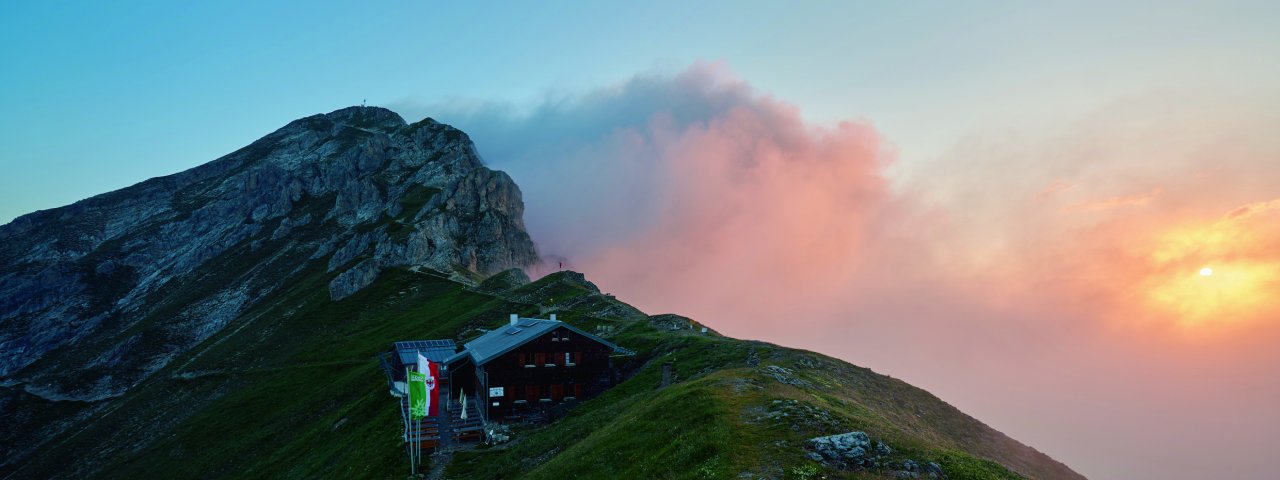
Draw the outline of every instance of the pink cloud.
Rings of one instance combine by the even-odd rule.
[[[885,161],[878,136],[867,126],[847,123],[828,130],[804,126],[792,108],[764,99],[753,105],[734,108],[721,117],[702,124],[677,126],[659,117],[640,134],[656,146],[655,168],[665,173],[657,216],[644,231],[573,259],[603,285],[623,287],[628,297],[651,309],[677,309],[706,316],[723,316],[727,306],[738,304],[765,314],[764,302],[792,303],[786,295],[755,296],[752,302],[742,302],[742,295],[783,286],[800,286],[811,295],[834,286],[844,286],[862,271],[859,267],[873,247],[867,245],[876,216],[892,206],[887,184],[880,172]],[[724,327],[745,332],[759,322],[777,317],[737,313]]]
[[[1239,207],[1231,211],[1227,216],[1228,219],[1241,219],[1273,210],[1280,209],[1280,199],[1272,199],[1274,200],[1253,203]]]

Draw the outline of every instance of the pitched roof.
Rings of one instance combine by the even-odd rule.
[[[485,334],[465,344],[463,351],[445,360],[447,364],[469,356],[476,365],[481,365],[553,330],[560,327],[564,327],[585,337],[607,346],[612,350],[622,351],[618,346],[601,338],[587,333],[566,323],[556,320],[548,320],[532,318],[520,318],[515,325],[504,325]]]
[[[404,341],[394,342],[394,348],[401,364],[412,364],[417,362],[416,356],[419,352],[433,362],[443,362],[454,355],[457,349],[454,340],[445,339],[439,340]]]

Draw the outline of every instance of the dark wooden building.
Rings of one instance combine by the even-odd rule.
[[[612,353],[626,351],[607,341],[556,320],[554,315],[549,319],[519,318],[512,314],[509,324],[489,332],[465,344],[464,349],[446,361],[451,379],[452,395],[457,396],[459,388],[467,388],[466,395],[483,404],[482,412],[488,420],[516,419],[543,411],[562,402],[589,398],[611,387],[613,382]]]

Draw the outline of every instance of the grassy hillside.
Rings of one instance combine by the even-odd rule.
[[[588,288],[572,274],[556,274],[509,293],[482,293],[434,275],[395,269],[355,296],[334,303],[327,298],[328,274],[306,276],[267,304],[251,311],[128,394],[96,409],[73,433],[49,443],[16,470],[0,471],[0,478],[394,478],[407,476],[408,468],[400,441],[400,418],[375,355],[395,340],[435,338],[470,339],[481,328],[504,323],[509,312],[538,317],[550,312],[588,331],[602,324],[615,326],[612,340],[639,353],[617,363],[629,375],[622,384],[599,397],[581,403],[551,425],[518,428],[513,443],[457,453],[444,473],[449,478],[889,478],[889,470],[838,471],[806,458],[806,438],[858,430],[892,447],[891,461],[937,462],[951,479],[1022,478],[1014,471],[1039,478],[1078,478],[1064,466],[1001,435],[923,391],[893,379],[814,353],[686,331],[661,330],[634,310]],[[661,364],[672,363],[677,381],[661,388]]]

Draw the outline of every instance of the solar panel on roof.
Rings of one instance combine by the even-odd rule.
[[[454,345],[453,340],[441,339],[434,340],[406,341],[394,342],[397,347],[403,346],[410,348],[450,347]]]
[[[537,319],[528,318],[524,318],[519,320],[518,325],[525,327],[533,326],[537,323]]]
[[[456,351],[456,345],[452,340],[446,339],[438,339],[434,340],[404,341],[394,342],[394,347],[400,359],[401,363],[408,364],[416,362],[417,354],[421,353],[424,356],[433,361],[442,361],[454,355]]]
[[[505,333],[510,335],[514,335],[519,333],[524,329],[517,327],[512,326],[507,329],[506,329]]]

